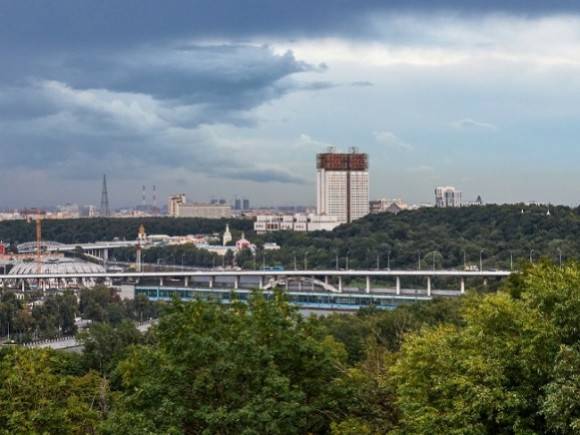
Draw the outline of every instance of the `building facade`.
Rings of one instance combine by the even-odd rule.
[[[451,207],[461,207],[462,203],[462,192],[458,190],[451,186],[440,186],[435,189],[435,206],[440,208]]]
[[[373,200],[369,201],[369,212],[372,214],[382,213],[389,212],[387,213],[397,214],[401,211],[408,209],[410,207],[405,202],[400,199],[395,199],[391,200],[384,198],[383,199]]]
[[[168,209],[169,216],[174,217],[190,217],[214,219],[224,218],[228,218],[232,217],[232,213],[231,206],[226,204],[187,203],[185,194],[177,194],[179,195],[174,195],[169,198]]]
[[[354,148],[348,153],[339,153],[330,148],[329,152],[317,154],[317,215],[335,216],[340,223],[349,223],[368,214],[369,210],[369,187],[368,158],[367,154],[360,153]]]
[[[293,215],[263,215],[257,216],[254,226],[254,230],[259,234],[278,231],[294,231],[298,232],[321,231],[331,231],[341,224],[335,216],[327,216],[311,214],[310,215],[300,214]]]
[[[174,217],[178,217],[178,212],[179,206],[186,203],[186,195],[183,193],[179,194],[178,194],[170,196],[168,202],[168,212],[169,216]]]

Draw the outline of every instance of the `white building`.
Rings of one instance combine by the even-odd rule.
[[[230,205],[224,204],[191,203],[187,203],[185,194],[179,194],[169,197],[168,208],[169,215],[173,217],[190,217],[214,219],[225,218],[230,218],[232,215],[232,210]]]
[[[389,212],[387,213],[397,214],[401,211],[409,209],[409,205],[400,199],[395,199],[391,200],[384,198],[383,199],[373,200],[369,201],[369,211],[371,214],[382,213]]]
[[[336,216],[340,223],[349,223],[368,214],[369,210],[369,187],[368,158],[367,154],[360,153],[354,148],[348,153],[337,153],[334,149],[330,149],[325,153],[317,154],[317,215]]]
[[[462,203],[462,193],[458,190],[451,186],[440,186],[435,189],[435,206],[443,208],[448,207],[461,207]]]
[[[294,231],[299,232],[322,231],[331,231],[335,228],[340,225],[338,218],[331,216],[324,216],[313,214],[306,215],[304,214],[296,214],[294,215],[263,215],[257,216],[254,226],[254,230],[259,234],[263,234],[268,232],[281,231]]]
[[[168,212],[169,216],[173,217],[177,217],[178,216],[178,212],[179,206],[186,203],[186,195],[183,193],[179,194],[176,194],[169,197],[168,206]]]

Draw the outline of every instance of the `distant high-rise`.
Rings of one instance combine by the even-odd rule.
[[[325,153],[317,154],[317,215],[335,216],[340,223],[349,223],[368,214],[369,210],[369,188],[368,155],[364,153],[359,153],[356,148],[352,148],[349,153],[337,153],[332,147]]]
[[[101,198],[100,211],[100,215],[104,217],[110,217],[110,212],[108,194],[107,187],[106,174],[104,174],[103,177],[102,189]]]
[[[169,197],[168,206],[168,215],[172,217],[178,217],[179,215],[179,207],[184,204],[186,203],[186,197],[185,193],[179,193],[181,194],[176,194]]]
[[[239,198],[235,198],[234,203],[234,210],[241,210],[242,208],[242,200]]]
[[[250,209],[250,203],[249,199],[243,199],[242,204],[242,208],[245,212],[246,211]]]
[[[462,193],[458,190],[451,186],[440,186],[435,189],[435,206],[440,208],[453,207],[461,207],[462,203]]]

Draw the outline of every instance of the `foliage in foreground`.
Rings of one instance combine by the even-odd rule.
[[[280,298],[270,303],[260,296],[255,296],[249,305],[238,303],[226,307],[200,302],[186,304],[175,303],[170,313],[162,318],[156,330],[158,345],[153,347],[139,346],[119,366],[124,391],[106,427],[109,433],[150,433],[257,434],[321,433],[327,426],[335,411],[335,393],[332,381],[339,376],[338,368],[343,352],[341,347],[331,339],[318,340],[310,326]]]
[[[247,305],[235,303],[224,307],[210,302],[173,303],[147,338],[139,335],[129,322],[92,327],[83,339],[87,346],[83,356],[42,350],[4,349],[0,354],[0,430],[4,433],[77,433],[272,434],[476,434],[580,434],[580,265],[572,263],[561,268],[542,262],[509,279],[499,294],[476,295],[400,307],[393,311],[364,310],[355,315],[335,315],[304,319],[279,296],[270,302],[257,293]]]

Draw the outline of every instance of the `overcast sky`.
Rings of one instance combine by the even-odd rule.
[[[372,198],[397,197],[412,202],[431,202],[435,185],[453,185],[463,190],[466,201],[481,195],[487,202],[544,201],[577,205],[580,195],[580,1],[498,0],[315,0],[200,0],[196,1],[120,0],[0,0],[0,208],[68,203],[99,204],[102,173],[108,174],[110,202],[115,206],[140,204],[141,184],[156,185],[160,201],[173,192],[186,192],[191,199],[247,197],[255,204],[313,204],[315,200],[315,154],[332,145],[345,150],[352,145],[369,154]]]

